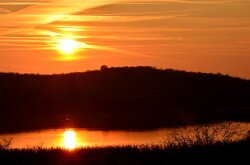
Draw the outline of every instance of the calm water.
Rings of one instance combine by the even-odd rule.
[[[162,139],[162,138],[166,136],[166,131],[162,129],[158,130],[150,131],[137,132],[119,131],[96,131],[80,129],[73,129],[75,131],[75,142],[77,147],[86,146],[96,146],[119,145],[130,145],[151,144],[153,143],[158,144]],[[29,132],[14,134],[10,134],[0,135],[0,139],[5,138],[13,138],[11,148],[21,148],[32,147],[40,145],[43,145],[43,147],[64,147],[65,143],[65,134],[64,136],[65,131],[72,130],[72,129],[56,129],[52,130],[44,130],[36,132]]]
[[[152,131],[139,131],[135,132],[127,131],[97,131],[81,129],[55,129],[51,130],[45,130],[34,132],[28,132],[13,134],[4,134],[0,135],[0,139],[7,138],[13,138],[11,148],[24,148],[37,146],[50,147],[65,147],[65,131],[72,130],[75,132],[75,136],[73,140],[76,146],[76,147],[87,146],[97,146],[120,145],[130,145],[153,144],[159,144],[163,139],[165,137],[173,130],[169,129],[160,129]],[[250,123],[246,124],[247,123],[240,123],[240,127],[244,129],[246,128],[250,131]],[[176,131],[183,131],[183,128],[181,128]],[[67,137],[70,139],[71,137]]]

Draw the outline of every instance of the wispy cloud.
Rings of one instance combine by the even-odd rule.
[[[0,69],[11,61],[21,67],[27,57],[29,62],[36,59],[36,64],[42,68],[42,63],[41,56],[49,61],[59,54],[55,49],[55,44],[58,39],[66,38],[70,38],[89,45],[78,52],[79,58],[75,58],[79,63],[96,58],[91,63],[95,65],[102,63],[112,63],[109,61],[115,61],[119,64],[144,64],[157,66],[161,67],[165,65],[196,69],[206,62],[212,65],[213,61],[225,61],[228,56],[235,58],[230,63],[242,59],[242,65],[246,63],[247,56],[250,56],[250,49],[247,45],[250,35],[250,1],[246,0],[94,0],[2,0],[0,3]],[[230,66],[229,62],[225,64],[225,69]],[[15,57],[22,60],[22,62],[15,61]],[[52,68],[52,64],[48,61],[48,65]],[[42,55],[37,58],[37,54]],[[54,61],[53,66],[57,63]],[[70,69],[75,69],[75,66]]]

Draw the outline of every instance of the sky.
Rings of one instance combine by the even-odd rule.
[[[250,79],[250,0],[244,0],[123,0],[0,0],[0,72],[38,73],[45,74],[76,72],[99,69],[101,65],[114,66],[153,66],[159,68],[169,68],[199,72],[208,72],[228,74],[234,76]]]

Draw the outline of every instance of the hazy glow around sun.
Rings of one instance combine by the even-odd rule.
[[[78,42],[74,40],[70,39],[60,39],[62,40],[58,40],[58,49],[64,53],[67,54],[71,54],[75,52],[77,50],[83,47],[84,47],[84,43]]]
[[[65,131],[64,134],[64,148],[67,149],[75,149],[76,147],[76,135],[75,131],[71,130],[67,130],[69,131]]]

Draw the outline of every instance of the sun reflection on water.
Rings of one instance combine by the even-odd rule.
[[[68,130],[64,132],[64,148],[67,149],[71,150],[76,148],[76,135],[75,131],[71,130]]]

